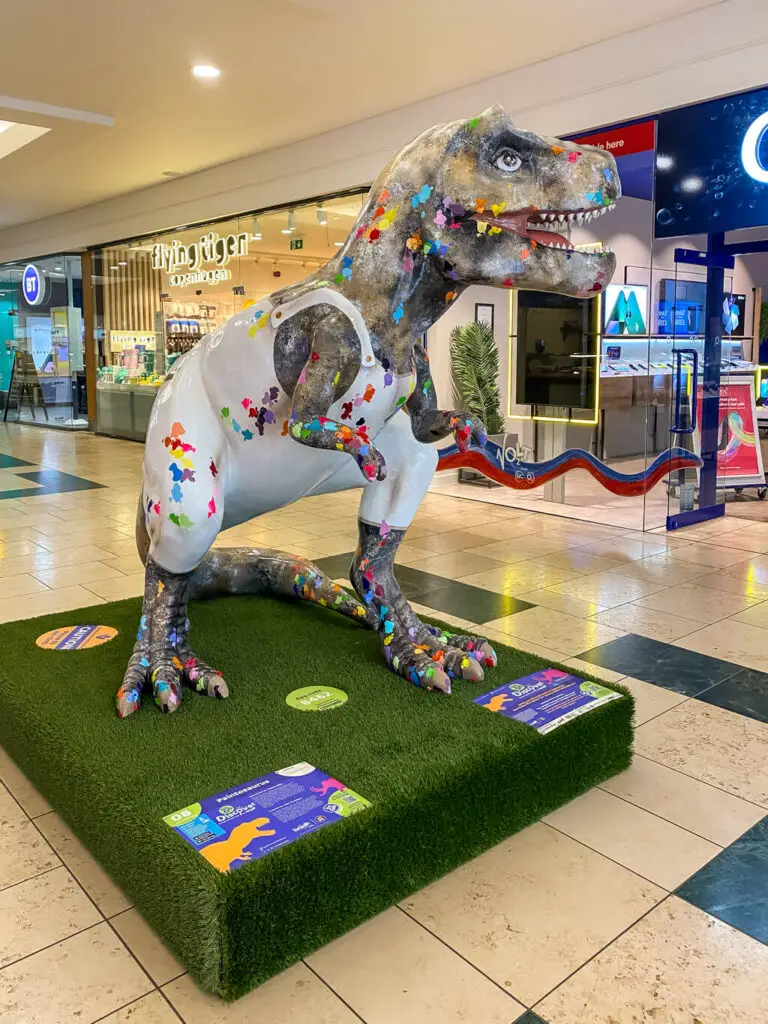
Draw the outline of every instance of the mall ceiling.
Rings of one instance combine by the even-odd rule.
[[[448,0],[229,0],[216,4],[206,0],[67,0],[38,0],[33,4],[13,3],[3,16],[4,45],[0,65],[0,228],[32,221],[307,137],[700,8],[713,6],[722,0],[646,0],[637,4],[612,0]],[[222,73],[215,81],[199,81],[190,74],[192,64],[214,64]]]

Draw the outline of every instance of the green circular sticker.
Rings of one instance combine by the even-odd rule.
[[[290,707],[302,711],[324,711],[342,706],[348,699],[348,695],[343,691],[332,687],[308,686],[290,692],[286,698],[286,702]]]

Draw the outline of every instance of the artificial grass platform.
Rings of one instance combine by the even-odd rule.
[[[474,696],[550,665],[537,657],[497,645],[499,664],[481,685],[455,681],[451,697],[418,689],[386,669],[375,634],[321,608],[240,596],[192,605],[192,641],[199,655],[222,670],[233,695],[223,703],[186,690],[182,706],[172,715],[161,715],[149,697],[140,711],[120,722],[113,701],[135,637],[141,604],[135,599],[0,626],[0,742],[124,891],[202,987],[232,1000],[284,968],[630,764],[632,697],[626,694],[545,735],[473,704]],[[372,802],[371,808],[296,841],[228,874],[221,874],[162,821],[163,817],[200,799],[301,761],[310,762]],[[118,638],[102,646],[70,653],[37,649],[35,637],[53,627],[96,622],[118,628]],[[311,683],[339,687],[350,696],[344,706],[317,714],[294,710],[284,703],[288,692]]]

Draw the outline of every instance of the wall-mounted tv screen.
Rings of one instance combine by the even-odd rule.
[[[535,291],[520,291],[518,295],[516,400],[518,404],[566,407],[570,409],[594,411],[595,404],[598,339],[597,304],[595,300],[578,299]]]
[[[681,279],[662,279],[659,283],[659,296],[656,308],[656,323],[654,333],[661,335],[688,336],[702,335],[704,331],[704,313],[706,301],[706,283],[702,281],[692,281]]]
[[[731,337],[743,337],[745,333],[746,301],[746,295],[742,294],[731,293],[724,296],[723,307],[723,332]]]

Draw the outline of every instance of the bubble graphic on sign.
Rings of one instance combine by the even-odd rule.
[[[292,691],[286,696],[286,703],[292,708],[302,711],[324,711],[342,706],[348,700],[348,696],[344,691],[331,687],[309,686]]]
[[[66,626],[46,632],[36,639],[36,646],[46,650],[72,651],[86,649],[99,646],[112,640],[119,634],[115,628],[103,625],[77,625],[75,626]]]

